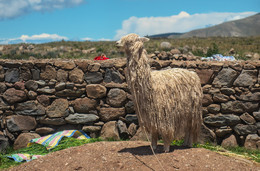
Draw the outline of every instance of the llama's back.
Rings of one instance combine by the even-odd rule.
[[[201,121],[201,106],[202,92],[201,87],[200,80],[196,73],[185,69],[167,69],[169,70],[153,71],[152,74],[152,79],[153,91],[155,102],[156,115],[153,119],[155,123],[156,123],[160,133],[169,132],[174,135],[175,138],[182,137],[182,133],[187,126],[191,125],[195,130],[200,129]]]

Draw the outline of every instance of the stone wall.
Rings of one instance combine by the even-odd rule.
[[[44,60],[22,61],[12,61],[4,60],[0,61],[0,147],[0,152],[9,143],[14,143],[15,148],[20,148],[24,146],[29,139],[66,129],[78,129],[87,132],[90,136],[95,137],[102,136],[103,138],[124,139],[139,139],[143,136],[138,127],[138,121],[133,106],[132,98],[125,80],[125,71],[126,63],[125,59],[113,59],[104,61],[76,60]],[[237,145],[245,146],[248,148],[260,148],[260,111],[259,107],[260,97],[260,61],[250,62],[241,61],[235,62],[212,62],[190,61],[160,61],[154,60],[150,63],[152,68],[158,70],[166,68],[186,68],[190,70],[196,71],[201,79],[204,94],[203,103],[203,110],[204,126],[202,126],[202,132],[201,141],[208,141],[215,142],[219,144],[236,146]]]

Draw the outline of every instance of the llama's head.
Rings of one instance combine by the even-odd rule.
[[[149,39],[145,37],[140,37],[139,35],[132,33],[130,34],[129,34],[125,36],[123,36],[120,40],[115,43],[117,43],[117,47],[122,47],[127,50],[128,49],[130,49],[137,44],[142,45],[144,44],[142,43],[149,41]]]

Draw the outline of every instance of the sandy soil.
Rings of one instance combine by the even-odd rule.
[[[98,142],[84,145],[63,150],[46,155],[39,159],[8,169],[10,171],[60,171],[81,170],[102,171],[119,170],[152,171],[172,171],[176,170],[181,171],[185,170],[200,171],[227,171],[231,170],[238,171],[253,171],[260,170],[260,164],[238,157],[229,157],[201,148],[197,148],[171,147],[170,153],[163,153],[163,146],[160,144],[156,152],[156,156],[153,155],[148,142],[136,141],[128,141],[124,142],[120,142]]]

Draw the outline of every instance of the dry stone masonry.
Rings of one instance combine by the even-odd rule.
[[[4,151],[9,144],[14,144],[15,149],[23,147],[31,138],[42,136],[59,131],[67,129],[79,129],[84,131],[92,137],[112,138],[116,140],[123,139],[132,139],[134,140],[146,138],[138,128],[138,119],[135,113],[131,95],[126,83],[125,77],[126,59],[112,59],[104,61],[76,60],[40,60],[18,61],[0,60],[0,151]],[[203,120],[201,142],[209,141],[215,143],[225,146],[244,146],[251,149],[260,149],[260,61],[212,62],[193,61],[159,60],[151,60],[150,64],[153,69],[159,70],[169,68],[185,68],[195,71],[200,77],[204,95],[203,102]]]

